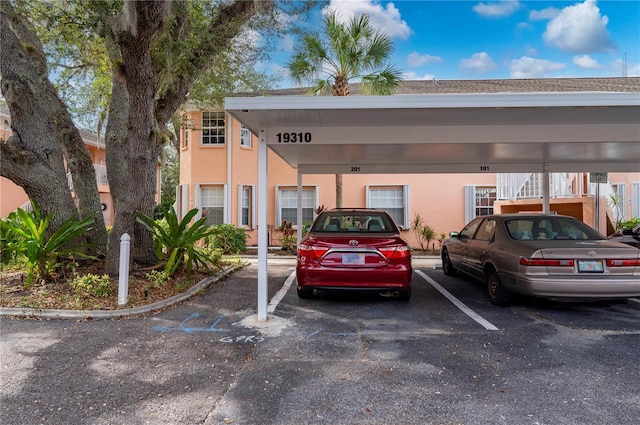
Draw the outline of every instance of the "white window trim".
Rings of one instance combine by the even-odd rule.
[[[630,199],[631,205],[631,217],[640,217],[640,182],[631,182],[631,195]]]
[[[250,229],[256,229],[256,189],[255,185],[249,184],[238,184],[238,207],[237,222],[239,227]],[[250,212],[249,212],[251,224],[250,226],[246,226],[242,224],[242,202],[243,194],[242,192],[245,187],[251,187],[251,201]]]
[[[410,196],[409,185],[403,184],[379,184],[375,185],[365,185],[366,193],[366,208],[373,208],[371,204],[371,189],[380,188],[402,188],[403,198],[403,203],[404,213],[403,217],[404,223],[395,223],[403,230],[407,230],[410,228],[409,223],[410,223],[409,216]]]
[[[180,185],[176,186],[176,201],[174,205],[174,210],[176,211],[176,215],[182,219],[188,211],[188,206],[189,206],[188,202],[189,198],[188,199],[189,191],[189,185],[185,184]]]
[[[201,111],[200,117],[201,123],[201,129],[202,127],[200,138],[200,146],[213,147],[217,146],[218,147],[226,146],[227,142],[226,138],[228,133],[227,126],[228,121],[226,113],[223,111],[218,111],[212,110],[214,111]],[[210,113],[223,114],[224,125],[221,127],[215,126],[217,127],[205,127],[209,129],[214,128],[220,128],[224,129],[225,134],[222,143],[204,143],[204,134],[203,130],[205,129],[204,120],[204,113]]]
[[[198,212],[194,218],[195,220],[199,220],[202,216],[202,212],[201,189],[202,186],[212,186],[223,187],[223,197],[224,201],[223,210],[223,223],[227,224],[230,223],[229,215],[228,192],[228,185],[225,183],[216,183],[214,182],[210,183],[195,183],[195,206],[198,210]]]
[[[241,147],[248,148],[252,148],[252,134],[250,130],[245,126],[242,124],[240,124],[240,143]],[[243,130],[245,130],[248,135],[248,143],[244,143],[243,140]]]
[[[297,186],[287,185],[276,185],[275,188],[275,220],[274,229],[279,227],[282,223],[281,204],[280,194],[282,189],[288,189],[297,190]],[[318,185],[302,185],[302,190],[314,190],[314,205],[318,205],[319,194],[319,190]],[[317,215],[315,209],[313,207],[313,220]],[[293,225],[292,228],[297,230],[297,225]]]

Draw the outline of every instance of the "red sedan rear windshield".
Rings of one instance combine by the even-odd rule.
[[[373,212],[362,213],[344,212],[329,212],[321,215],[317,218],[311,230],[313,232],[356,232],[383,233],[398,232],[397,227],[387,215]]]

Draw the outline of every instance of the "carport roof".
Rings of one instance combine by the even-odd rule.
[[[547,170],[552,171],[640,171],[640,77],[626,78],[487,80],[402,81],[397,94],[386,96],[362,96],[354,84],[351,97],[304,96],[305,89],[287,89],[226,99],[225,109],[248,128],[289,164],[303,173],[352,173],[518,172]],[[302,143],[291,143],[292,137],[302,138]]]

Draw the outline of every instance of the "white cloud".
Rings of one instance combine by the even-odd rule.
[[[367,14],[373,26],[386,34],[391,38],[408,39],[412,32],[406,21],[402,20],[399,10],[395,7],[394,3],[387,3],[385,7],[373,0],[351,0],[347,1],[341,0],[331,0],[328,6],[322,10],[324,14],[331,10],[335,10],[343,20],[348,20],[355,16],[362,14]]]
[[[437,63],[442,62],[442,58],[438,56],[432,56],[428,54],[420,54],[414,51],[408,55],[407,59],[407,63],[409,67],[413,68],[418,67],[424,64]]]
[[[460,70],[466,72],[479,73],[479,74],[488,72],[493,70],[497,68],[497,66],[486,52],[480,52],[472,55],[471,58],[461,60],[459,66]]]
[[[529,16],[529,20],[547,20],[555,18],[561,11],[553,7],[548,7],[541,10],[534,10],[530,11]]]
[[[624,76],[625,74],[624,70],[625,66],[623,59],[617,59],[610,63],[607,68],[611,70],[611,77],[617,77]],[[635,64],[627,64],[626,67],[626,76],[631,77],[640,77],[640,63]]]
[[[606,28],[608,21],[608,16],[602,16],[595,0],[585,0],[584,2],[564,8],[559,14],[548,23],[542,38],[547,44],[558,48],[562,51],[573,53],[589,53],[606,51],[613,48],[613,43]]]
[[[414,72],[410,71],[408,72],[404,72],[401,77],[402,80],[435,80],[435,76],[432,74],[425,74],[421,76],[417,76],[419,75]]]
[[[597,61],[592,58],[588,55],[584,55],[580,56],[574,56],[573,60],[572,60],[574,64],[581,68],[586,69],[597,69],[601,68]]]
[[[479,3],[472,8],[476,13],[484,17],[494,18],[501,17],[505,17],[510,15],[517,10],[520,6],[519,1],[515,0],[500,0],[499,2],[483,3]]]
[[[519,59],[512,60],[510,66],[510,78],[543,78],[550,77],[552,72],[566,68],[565,64],[542,59],[537,59],[525,56],[524,56]]]
[[[517,24],[516,27],[519,30],[529,30],[533,29],[532,25],[526,22],[521,22]]]

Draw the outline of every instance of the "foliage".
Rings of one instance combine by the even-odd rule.
[[[310,92],[314,94],[331,94],[335,96],[346,96],[350,94],[349,80],[360,80],[361,93],[366,94],[389,95],[399,86],[401,71],[387,61],[394,49],[391,38],[381,31],[375,30],[366,14],[355,16],[345,24],[336,12],[325,14],[322,26],[322,34],[315,31],[304,32],[294,48],[293,58],[287,65],[294,83],[301,85],[311,81],[312,85]]]
[[[179,157],[174,146],[170,144],[166,144],[163,148],[163,156],[161,176],[161,194],[160,205],[168,209],[172,205],[175,203],[176,193],[175,189],[179,184],[179,174],[180,166]]]
[[[436,238],[436,234],[434,230],[428,225],[424,223],[424,219],[421,217],[419,213],[415,213],[414,218],[411,223],[410,229],[414,232],[417,241],[418,241],[421,250],[429,249],[430,241]]]
[[[616,224],[618,224],[618,230],[621,231],[627,230],[631,230],[639,226],[640,226],[640,218],[636,217],[634,217],[629,220],[624,221],[620,221]]]
[[[107,274],[100,276],[91,273],[81,276],[75,277],[70,284],[75,292],[85,292],[90,294],[95,297],[105,297],[109,295],[110,289],[110,278]]]
[[[151,282],[152,286],[158,288],[163,286],[170,278],[170,277],[166,272],[162,271],[153,270],[145,274],[146,278]]]
[[[280,226],[276,230],[281,234],[280,241],[282,250],[294,251],[297,245],[297,233],[293,226],[292,222],[284,220]]]
[[[191,275],[192,268],[201,266],[210,271],[210,266],[217,266],[206,253],[203,249],[197,246],[198,242],[206,238],[211,232],[210,227],[205,224],[206,219],[204,217],[197,220],[190,226],[190,222],[199,211],[195,208],[189,211],[182,220],[179,220],[175,210],[172,206],[169,210],[161,208],[163,219],[157,222],[151,217],[139,213],[137,221],[153,234],[157,258],[166,260],[164,271],[168,276],[173,276],[182,266],[186,269],[187,277]]]
[[[10,214],[7,219],[0,222],[4,235],[11,234],[11,239],[4,248],[15,255],[26,259],[28,270],[25,286],[29,285],[36,279],[47,276],[62,265],[60,261],[64,258],[79,258],[94,259],[96,258],[85,254],[86,245],[74,245],[74,241],[86,233],[94,221],[93,217],[88,217],[82,220],[72,217],[63,222],[61,226],[48,236],[49,226],[53,213],[43,217],[39,205],[32,200],[32,211],[28,212],[20,208],[15,212]]]
[[[220,224],[212,227],[212,233],[207,238],[207,247],[210,249],[220,249],[223,254],[237,254],[245,250],[248,236],[244,230],[232,224]]]

